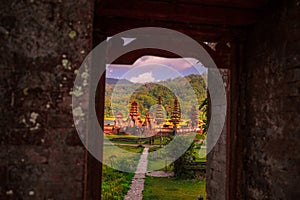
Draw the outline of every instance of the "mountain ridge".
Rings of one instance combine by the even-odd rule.
[[[159,81],[155,82],[137,83],[129,81],[131,80],[126,79],[122,79],[107,77],[106,80],[106,84],[112,85],[116,85],[117,83],[120,84],[140,84],[155,83],[159,83],[175,80],[181,78],[189,78],[193,76],[201,76],[206,82],[207,78],[207,73],[205,72],[204,71],[201,75],[197,74],[189,74],[184,76],[180,76],[169,79]]]
[[[106,78],[106,84],[112,85],[119,84],[134,84],[134,83],[126,79],[109,78]]]
[[[192,106],[199,106],[206,97],[207,95],[207,87],[204,79],[201,75],[192,74],[182,77],[180,76],[172,79],[168,79],[163,81],[158,82],[140,83],[133,83],[129,81],[121,82],[118,81],[118,79],[114,79],[111,83],[122,83],[120,84],[106,84],[105,109],[105,117],[113,117],[115,112],[122,111],[125,117],[128,115],[128,111],[129,107],[128,103],[133,100],[136,100],[139,106],[139,110],[142,116],[144,116],[148,110],[151,110],[153,106],[157,104],[158,95],[162,97],[162,104],[166,111],[166,115],[169,116],[173,107],[174,99],[176,98],[180,101],[181,105],[182,113],[184,118],[188,118],[191,110]],[[114,99],[111,98],[114,93]]]

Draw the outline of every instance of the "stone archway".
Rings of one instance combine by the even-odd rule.
[[[227,184],[228,170],[227,166],[229,165],[227,161],[228,152],[227,137],[226,138],[228,128],[223,131],[220,141],[214,149],[210,155],[208,165],[209,168],[208,173],[210,178],[214,177],[214,181],[215,182],[208,182],[208,193],[211,194],[212,198],[225,199],[226,197]],[[232,50],[228,44],[216,44],[216,50],[211,49],[209,46],[204,43],[202,43],[205,47],[219,64],[223,67],[222,73],[224,76],[225,86],[226,84],[229,93],[230,84],[229,79],[230,79],[229,68],[232,64],[232,60],[233,56],[231,54]],[[144,55],[159,55],[172,57],[173,58],[178,56],[165,51],[153,49],[144,49],[142,50],[136,50],[122,56],[117,60],[118,64],[123,61],[127,64],[129,63],[133,63],[137,57]],[[99,84],[100,91],[104,92],[104,82]],[[100,99],[96,102],[103,102],[105,101]],[[97,96],[103,97],[103,93]],[[226,125],[231,124],[227,120]],[[103,105],[99,105],[101,110]],[[219,170],[215,170],[217,167]],[[216,176],[218,180],[215,180]]]

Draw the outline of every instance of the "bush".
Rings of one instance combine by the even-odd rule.
[[[125,159],[120,159],[122,160],[119,160],[118,164],[118,168],[123,170],[124,171],[128,171],[132,170],[130,164],[130,162],[129,161]]]
[[[191,138],[183,136],[181,136],[173,139],[175,144],[168,146],[167,147],[167,153],[169,157],[178,157],[179,154],[183,151],[184,151],[187,146],[189,146],[185,153],[178,158],[178,159],[174,161],[174,174],[176,178],[190,178],[192,177],[194,173],[190,170],[189,170],[184,167],[194,160],[193,151],[194,146],[194,142],[192,142]],[[191,144],[189,147],[190,142]]]

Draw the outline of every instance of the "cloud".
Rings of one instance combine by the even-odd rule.
[[[134,77],[130,78],[130,81],[136,83],[141,83],[154,82],[155,80],[155,79],[152,74],[152,72],[145,72],[147,73],[140,74],[136,77]]]
[[[143,66],[159,64],[160,66],[160,70],[162,70],[163,65],[167,67],[172,68],[174,72],[178,72],[176,76],[180,75],[185,76],[189,74],[198,74],[203,72],[204,68],[201,63],[199,63],[196,59],[192,58],[166,58],[154,56],[143,56],[138,59],[137,59],[135,63],[131,65],[124,65],[112,64],[107,66],[107,69],[115,69],[112,71],[107,70],[107,77],[115,78],[117,77],[121,77],[129,71],[135,68],[139,68]],[[164,80],[171,77],[168,77],[175,74],[164,73],[160,73],[154,72],[152,67],[152,77],[158,80]],[[140,76],[144,76],[145,71],[143,72],[140,71]],[[133,74],[134,78],[139,78],[138,74]],[[150,79],[150,74],[146,74]],[[165,78],[160,76],[163,76],[164,74]],[[149,71],[148,69],[147,72]]]
[[[120,77],[132,68],[132,65],[123,65],[111,64],[106,66],[106,77],[111,78],[118,78]]]
[[[198,62],[196,59],[192,58],[167,58],[152,56],[144,56],[140,58],[133,64],[133,67],[150,64],[159,64],[168,66],[173,68],[176,70],[181,71],[186,69],[187,68],[191,68],[192,66],[197,64]]]

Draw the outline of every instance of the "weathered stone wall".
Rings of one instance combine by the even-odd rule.
[[[272,1],[266,11],[265,16],[251,31],[246,46],[246,94],[245,98],[246,106],[246,123],[243,130],[244,140],[244,199],[299,199],[300,193],[299,189],[300,143],[299,139],[300,135],[300,120],[299,116],[300,110],[300,23],[300,0],[291,0],[278,3]]]
[[[26,0],[22,1],[16,0],[1,1],[0,8],[0,91],[1,97],[0,108],[0,199],[82,199],[83,195],[84,162],[85,151],[73,126],[70,92],[75,78],[77,69],[92,46],[93,1],[87,0],[55,0],[44,1]]]
[[[226,132],[227,134],[226,128],[226,124],[222,132],[218,141],[215,145],[213,149],[207,156],[206,180],[207,184],[206,183],[207,200],[212,200],[216,199],[225,200],[226,180]]]
[[[225,123],[222,132],[219,137],[217,143],[214,145],[212,150],[208,153],[207,158],[206,179],[207,185],[206,189],[207,193],[207,200],[212,200],[216,199],[221,200],[225,200],[226,196],[226,147],[227,129],[227,125],[225,121]],[[210,80],[213,73],[220,73],[223,79],[225,88],[227,90],[227,94],[229,94],[229,87],[227,87],[229,84],[228,80],[229,70],[227,69],[220,69],[217,71],[209,69],[208,76],[208,83],[214,80]],[[212,140],[211,136],[209,134],[207,140],[207,145],[209,146]],[[221,107],[225,105],[220,105]],[[209,125],[212,126],[212,124]]]

